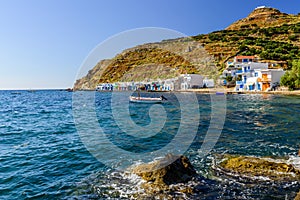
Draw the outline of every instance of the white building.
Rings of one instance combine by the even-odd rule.
[[[222,76],[224,79],[228,76],[230,76],[237,79],[236,84],[236,89],[237,91],[244,90],[260,90],[259,86],[258,85],[258,80],[254,77],[259,77],[257,73],[258,70],[267,70],[268,68],[268,63],[266,63],[258,62],[258,58],[254,56],[236,56],[233,61],[234,62],[227,62],[227,69],[223,71]]]
[[[257,76],[259,77],[258,81],[259,87],[260,90],[265,91],[271,90],[274,87],[278,85],[279,85],[281,77],[285,74],[285,71],[282,69],[265,69],[261,70],[257,70]]]
[[[281,69],[255,69],[254,72],[254,76],[244,78],[242,81],[237,81],[236,86],[236,90],[241,91],[241,90],[254,91],[266,91],[270,90],[274,87],[279,85],[281,77],[284,75],[285,71]]]
[[[196,74],[183,74],[179,77],[180,83],[181,81],[180,88],[182,90],[193,89],[202,88],[203,86],[203,76]]]
[[[215,86],[214,81],[215,80],[211,79],[205,78],[203,81],[203,87],[212,88]]]
[[[264,63],[258,62],[258,60],[256,57],[252,56],[236,56],[233,62],[228,61],[227,64],[227,68],[223,71],[222,76],[224,78],[228,76],[234,77],[241,76],[244,82],[246,82],[247,77],[253,77],[255,76],[254,71],[256,69],[268,69],[268,63]]]
[[[172,91],[176,90],[176,82],[178,82],[178,78],[173,78],[171,79],[167,79],[164,81],[164,85],[163,86],[166,91]]]

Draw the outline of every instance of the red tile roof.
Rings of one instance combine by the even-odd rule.
[[[255,56],[237,56],[234,58],[239,59],[255,59]]]

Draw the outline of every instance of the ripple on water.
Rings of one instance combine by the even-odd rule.
[[[0,199],[24,199],[28,198],[45,199],[75,199],[112,198],[117,196],[126,198],[132,196],[136,192],[143,196],[142,180],[135,176],[114,171],[105,167],[94,158],[85,148],[76,131],[72,115],[72,93],[61,91],[39,91],[31,93],[26,91],[18,91],[20,94],[13,94],[9,91],[0,91]],[[212,152],[206,157],[200,157],[198,153],[210,123],[210,95],[198,95],[200,111],[200,125],[196,139],[187,153],[199,174],[205,178],[183,185],[176,185],[180,188],[188,186],[194,186],[196,191],[191,197],[177,191],[165,194],[175,198],[206,199],[292,199],[296,194],[299,188],[298,183],[288,183],[281,185],[265,182],[258,185],[255,181],[246,183],[224,176],[214,177],[211,168],[213,154],[227,153],[260,156],[287,157],[292,164],[299,166],[299,162],[296,156],[299,147],[300,131],[299,127],[300,109],[300,98],[270,95],[266,97],[261,95],[227,95],[227,112],[225,124],[220,137]],[[109,109],[110,93],[96,93],[96,105],[101,106],[97,113],[99,124],[104,127],[105,131],[115,137],[119,146],[131,151],[150,151],[163,146],[176,135],[180,122],[179,106],[175,103],[166,106],[169,122],[165,128],[152,139],[135,140],[124,134],[120,137],[121,131],[114,122]],[[148,112],[132,107],[131,118],[143,125],[150,124]],[[175,98],[169,98],[176,103]]]

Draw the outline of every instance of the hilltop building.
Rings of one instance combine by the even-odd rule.
[[[259,6],[255,8],[255,10],[258,9],[269,8],[265,6]]]

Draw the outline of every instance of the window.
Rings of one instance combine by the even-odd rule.
[[[258,72],[255,72],[255,77],[258,77]]]

